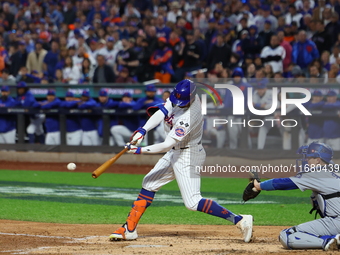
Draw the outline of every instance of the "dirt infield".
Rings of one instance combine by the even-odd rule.
[[[295,251],[283,249],[277,238],[280,231],[286,227],[278,226],[254,226],[254,237],[252,242],[247,244],[242,241],[240,232],[235,226],[183,225],[151,225],[141,224],[138,229],[140,237],[136,241],[109,242],[108,235],[120,225],[57,224],[0,220],[0,255],[5,254],[109,254],[227,254],[289,254],[298,254],[307,255],[320,254],[321,250]],[[52,163],[28,163],[0,161],[1,169],[56,171],[67,171],[66,164]],[[136,174],[145,174],[153,167],[149,166],[137,166],[115,165],[114,170],[108,172]],[[77,171],[84,172],[91,172],[99,166],[95,164],[78,164]]]
[[[254,228],[254,240],[250,243],[244,243],[241,239],[240,231],[234,226],[184,225],[140,225],[138,229],[140,235],[138,239],[133,241],[109,242],[108,235],[120,225],[104,225],[54,224],[0,220],[0,254],[115,254],[225,254],[301,254],[303,255],[320,254],[321,250],[299,251],[292,251],[283,249],[277,239],[278,234],[284,227],[273,227],[259,226]],[[322,253],[323,254],[333,254],[331,253]]]

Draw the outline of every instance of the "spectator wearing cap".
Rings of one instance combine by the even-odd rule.
[[[248,87],[252,86],[246,82],[243,81],[244,75],[243,70],[239,67],[238,67],[234,69],[232,73],[233,85],[237,86],[242,92],[244,96],[245,104],[245,109],[247,109],[248,93]],[[238,146],[238,138],[241,132],[241,130],[240,126],[234,125],[230,126],[228,126],[229,140],[229,145],[230,149],[236,149]],[[224,101],[223,102],[226,109],[231,111],[233,108],[233,97],[232,93],[228,90],[226,90],[226,93],[224,97]],[[231,115],[227,117],[228,123],[234,122],[240,122],[243,120],[239,117],[237,117]],[[248,140],[249,144],[249,148],[251,145],[250,136]]]
[[[109,98],[109,95],[107,89],[101,89],[99,92],[98,103],[97,107],[99,107],[103,109],[110,109],[117,108],[119,103]],[[99,118],[97,123],[98,133],[99,136],[101,141],[102,141],[103,137],[103,119],[101,118]],[[118,124],[118,120],[116,115],[111,115],[110,118],[110,131],[112,127]],[[110,138],[109,144],[112,146],[113,145],[114,145],[113,139]],[[99,143],[102,144],[102,142]]]
[[[267,64],[271,66],[272,68],[273,73],[277,73],[278,72],[282,73],[283,71],[283,61],[286,55],[286,53],[285,49],[281,46],[277,35],[272,35],[270,43],[270,46],[268,46],[264,47],[262,51],[260,57],[261,55],[262,62],[265,66]]]
[[[281,5],[274,5],[272,9],[273,15],[277,19],[282,16],[282,10],[280,6]]]
[[[243,17],[244,18],[241,18],[239,23],[236,29],[237,32],[238,30],[237,37],[237,38],[241,39],[241,35],[243,31],[248,31],[248,25],[247,18]],[[222,33],[223,33],[224,27],[223,28],[224,22],[222,21],[221,20],[218,24],[219,26],[220,24],[222,29],[217,32]]]
[[[124,49],[118,52],[116,61],[114,69],[116,74],[118,74],[119,70],[124,67],[128,68],[130,76],[133,77],[136,75],[136,70],[139,65],[139,62],[138,57],[136,52],[134,51],[133,46],[127,39],[122,39],[122,44]]]
[[[158,40],[158,47],[152,54],[150,59],[150,63],[155,69],[154,75],[154,79],[159,79],[161,83],[170,83],[171,79],[171,77],[174,73],[172,66],[172,51],[167,45],[167,39],[164,37],[159,37]]]
[[[65,59],[65,64],[62,70],[64,82],[65,82],[69,84],[78,84],[81,77],[79,67],[73,64],[72,58],[69,56],[68,55]]]
[[[81,144],[82,138],[82,131],[80,123],[80,117],[76,115],[67,115],[66,118],[66,144],[68,145],[72,145],[76,146]],[[77,109],[78,105],[79,99],[75,97],[73,92],[69,91],[68,91],[65,96],[65,101],[61,102],[60,106],[61,108],[70,109]]]
[[[297,8],[302,15],[304,15],[308,14],[313,15],[313,8],[312,9],[311,7],[311,3],[312,1],[313,5],[314,8],[314,1],[306,0],[302,0],[304,1],[299,0],[299,2],[302,2],[302,6],[298,6],[296,2],[295,3],[296,8]]]
[[[95,146],[99,145],[99,136],[97,130],[97,119],[92,115],[83,115],[81,116],[80,117],[80,124],[83,132],[82,133],[82,145],[89,146]],[[94,99],[90,97],[90,92],[87,90],[83,90],[81,97],[81,101],[78,102],[78,108],[83,110],[88,109],[92,109],[96,107],[97,107],[97,103]]]
[[[30,121],[30,122],[26,130],[27,133],[29,138],[29,143],[35,143],[36,138],[37,139],[39,143],[43,144],[44,142],[44,131],[42,123],[43,123],[44,119],[44,115],[39,114],[29,115]],[[32,93],[29,90],[26,83],[22,81],[20,81],[17,85],[17,95],[16,99],[17,103],[21,105],[21,107],[26,108],[28,108],[36,106],[36,100]]]
[[[16,121],[16,115],[0,115],[0,144],[15,144],[16,126],[17,126]],[[10,96],[10,91],[8,86],[3,86],[1,87],[0,108],[7,107],[9,108],[18,106],[18,102]]]
[[[292,5],[289,5],[288,12],[285,16],[286,24],[290,25],[294,20],[297,24],[300,24],[301,20],[303,16],[301,13],[298,13],[296,8],[294,4],[290,4]]]
[[[111,127],[110,131],[114,139],[115,144],[118,146],[123,146],[128,142],[130,138],[132,133],[139,127],[139,120],[135,116],[127,114],[120,114],[118,117],[118,122],[119,124]],[[133,99],[131,93],[127,92],[123,94],[122,99],[119,103],[118,108],[121,111],[127,111],[133,109],[134,109],[136,103]]]
[[[3,69],[2,72],[2,76],[0,78],[0,82],[1,84],[12,85],[16,84],[16,80],[14,76],[10,74],[9,70],[7,69]]]
[[[263,31],[260,32],[258,36],[258,41],[261,48],[263,48],[270,45],[270,41],[273,34],[274,36],[274,34],[271,29],[271,25],[272,25],[270,20],[265,20],[264,24],[264,28]]]
[[[308,144],[309,144],[314,141],[318,140],[320,142],[324,142],[324,136],[323,132],[324,118],[319,116],[313,116],[313,113],[312,115],[308,117],[308,126],[307,130],[308,140]],[[315,110],[322,110],[325,103],[323,100],[323,95],[321,91],[319,90],[314,90],[312,94],[312,99],[304,105],[307,109],[312,111]]]
[[[38,40],[35,45],[35,51],[32,52],[28,54],[26,65],[28,72],[31,72],[32,70],[36,70],[40,73],[43,72],[43,63],[45,57],[47,53],[47,51],[42,48],[42,42],[39,40]]]
[[[114,83],[116,79],[115,75],[113,71],[112,67],[106,64],[105,56],[101,55],[97,55],[97,63],[98,65],[95,70],[93,76],[93,83]]]
[[[202,60],[200,59],[203,51],[202,50],[199,44],[196,40],[194,36],[192,31],[189,31],[186,36],[187,43],[186,44],[182,52],[180,52],[180,56],[182,56],[183,60],[183,66],[175,71],[174,80],[174,81],[178,82],[178,81],[182,80],[186,72],[190,72],[194,70],[200,69],[202,64]]]
[[[253,104],[253,108],[257,110],[267,110],[271,108],[272,106],[273,92],[272,90],[267,88],[267,81],[265,78],[254,84],[255,91],[253,93],[253,98],[252,96]],[[265,122],[265,124],[260,127],[258,131],[257,149],[264,149],[265,144],[268,132],[269,132],[272,127],[272,123]],[[272,118],[274,118],[273,114],[272,116],[266,116],[266,118],[274,119]]]
[[[50,114],[46,113],[46,119],[44,123],[45,129],[46,129],[45,144],[48,145],[60,145],[60,131],[59,116],[55,114]],[[55,90],[49,89],[46,96],[47,100],[37,103],[38,106],[42,109],[47,109],[45,110],[53,109],[57,109],[60,107],[61,101],[60,99],[56,97],[56,95]]]
[[[176,23],[176,21],[177,17],[182,16],[181,6],[180,5],[178,1],[174,1],[170,3],[170,10],[167,15],[167,21],[170,22]]]
[[[302,69],[306,69],[311,62],[316,59],[319,58],[319,53],[316,46],[314,42],[306,38],[306,34],[305,31],[301,30],[298,35],[298,41],[293,44],[292,61],[293,63],[299,65]]]
[[[323,134],[325,139],[325,143],[333,148],[333,150],[338,151],[340,150],[340,120],[338,115],[328,116],[330,115],[326,113],[337,113],[340,109],[340,101],[338,101],[338,95],[336,91],[332,90],[330,90],[327,94],[326,101],[324,105],[323,106],[323,110],[326,114],[325,115],[323,129]]]
[[[169,40],[170,32],[171,34],[171,29],[164,24],[165,23],[165,19],[164,16],[160,15],[156,18],[156,35],[158,38],[163,37],[164,37],[168,40]]]
[[[324,25],[322,21],[316,21],[316,33],[312,36],[312,40],[315,44],[320,54],[325,51],[330,51],[331,49],[332,43],[332,39],[330,35],[325,31],[325,29]],[[304,0],[307,1],[309,0]]]
[[[231,54],[231,49],[229,45],[224,42],[223,34],[219,34],[217,37],[216,44],[213,45],[211,50],[210,51],[207,58],[207,65],[208,71],[212,70],[214,68],[216,63],[220,63],[221,62],[224,68],[226,68],[230,58]]]
[[[78,48],[80,46],[79,43],[80,39],[85,37],[86,33],[84,30],[78,28],[74,28],[76,29],[70,31],[67,40],[67,46],[68,48],[72,46],[75,46],[73,47]]]
[[[46,55],[44,59],[43,70],[47,73],[50,80],[53,80],[55,73],[56,67],[59,61],[59,44],[55,41],[54,40],[51,44],[51,49]]]

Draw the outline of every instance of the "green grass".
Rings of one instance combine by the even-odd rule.
[[[46,222],[71,223],[80,223],[84,224],[93,223],[108,224],[124,222],[129,211],[133,200],[137,195],[140,189],[143,175],[112,174],[106,173],[97,179],[91,179],[91,173],[0,170],[0,218],[5,219]],[[298,190],[290,191],[282,191],[262,192],[255,201],[272,201],[276,204],[244,204],[240,202],[243,190],[246,184],[246,179],[216,178],[202,178],[201,192],[203,196],[219,200],[227,209],[235,213],[255,215],[255,225],[281,225],[292,226],[315,218],[307,213],[310,211],[309,192],[302,192]],[[177,183],[175,181],[163,187],[157,194],[154,202],[143,216],[141,223],[158,224],[226,224],[225,220],[198,212],[193,212],[186,209],[180,199]]]

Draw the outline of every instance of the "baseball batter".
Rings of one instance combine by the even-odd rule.
[[[317,210],[322,218],[312,221],[300,224],[296,226],[281,231],[279,238],[280,242],[285,248],[294,249],[312,249],[337,250],[340,243],[340,194],[339,190],[340,182],[340,175],[336,169],[337,169],[332,160],[333,156],[333,150],[326,144],[317,142],[313,142],[307,146],[300,147],[298,153],[303,155],[303,159],[296,162],[301,165],[302,171],[295,176],[288,178],[278,178],[260,182],[254,180],[254,185],[257,190],[285,190],[300,189],[301,191],[312,190],[311,198],[313,206],[313,210]]]
[[[132,240],[138,237],[136,228],[141,217],[147,208],[152,202],[156,192],[164,185],[176,179],[186,208],[193,211],[199,211],[228,220],[237,225],[241,230],[244,242],[249,242],[252,236],[252,227],[253,217],[250,215],[237,215],[228,210],[212,200],[203,198],[200,191],[200,173],[196,170],[196,166],[202,167],[206,155],[201,142],[203,130],[203,117],[201,111],[201,104],[199,98],[196,94],[196,85],[190,80],[183,80],[176,85],[168,100],[164,103],[158,105],[159,109],[150,118],[143,127],[136,130],[132,138],[131,143],[126,144],[129,153],[140,154],[151,154],[167,152],[157,163],[154,167],[144,178],[141,190],[136,201],[134,202],[125,224],[114,232],[110,237],[110,241],[123,240]],[[159,125],[164,120],[164,128],[167,135],[164,142],[144,147],[137,147],[131,144],[140,144],[143,138],[148,131]]]

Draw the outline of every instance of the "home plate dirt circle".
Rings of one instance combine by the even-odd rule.
[[[227,225],[146,225],[142,224],[138,226],[139,239],[132,241],[109,242],[108,235],[120,225],[80,224],[58,224],[14,221],[6,220],[0,220],[0,255],[5,254],[99,254],[97,255],[116,254],[229,254],[300,254],[305,255],[320,254],[321,250],[305,250],[295,251],[283,249],[277,238],[280,231],[286,227],[279,226],[254,226],[254,240],[250,243],[243,243],[239,230],[235,226]],[[322,254],[332,254],[324,252]]]

